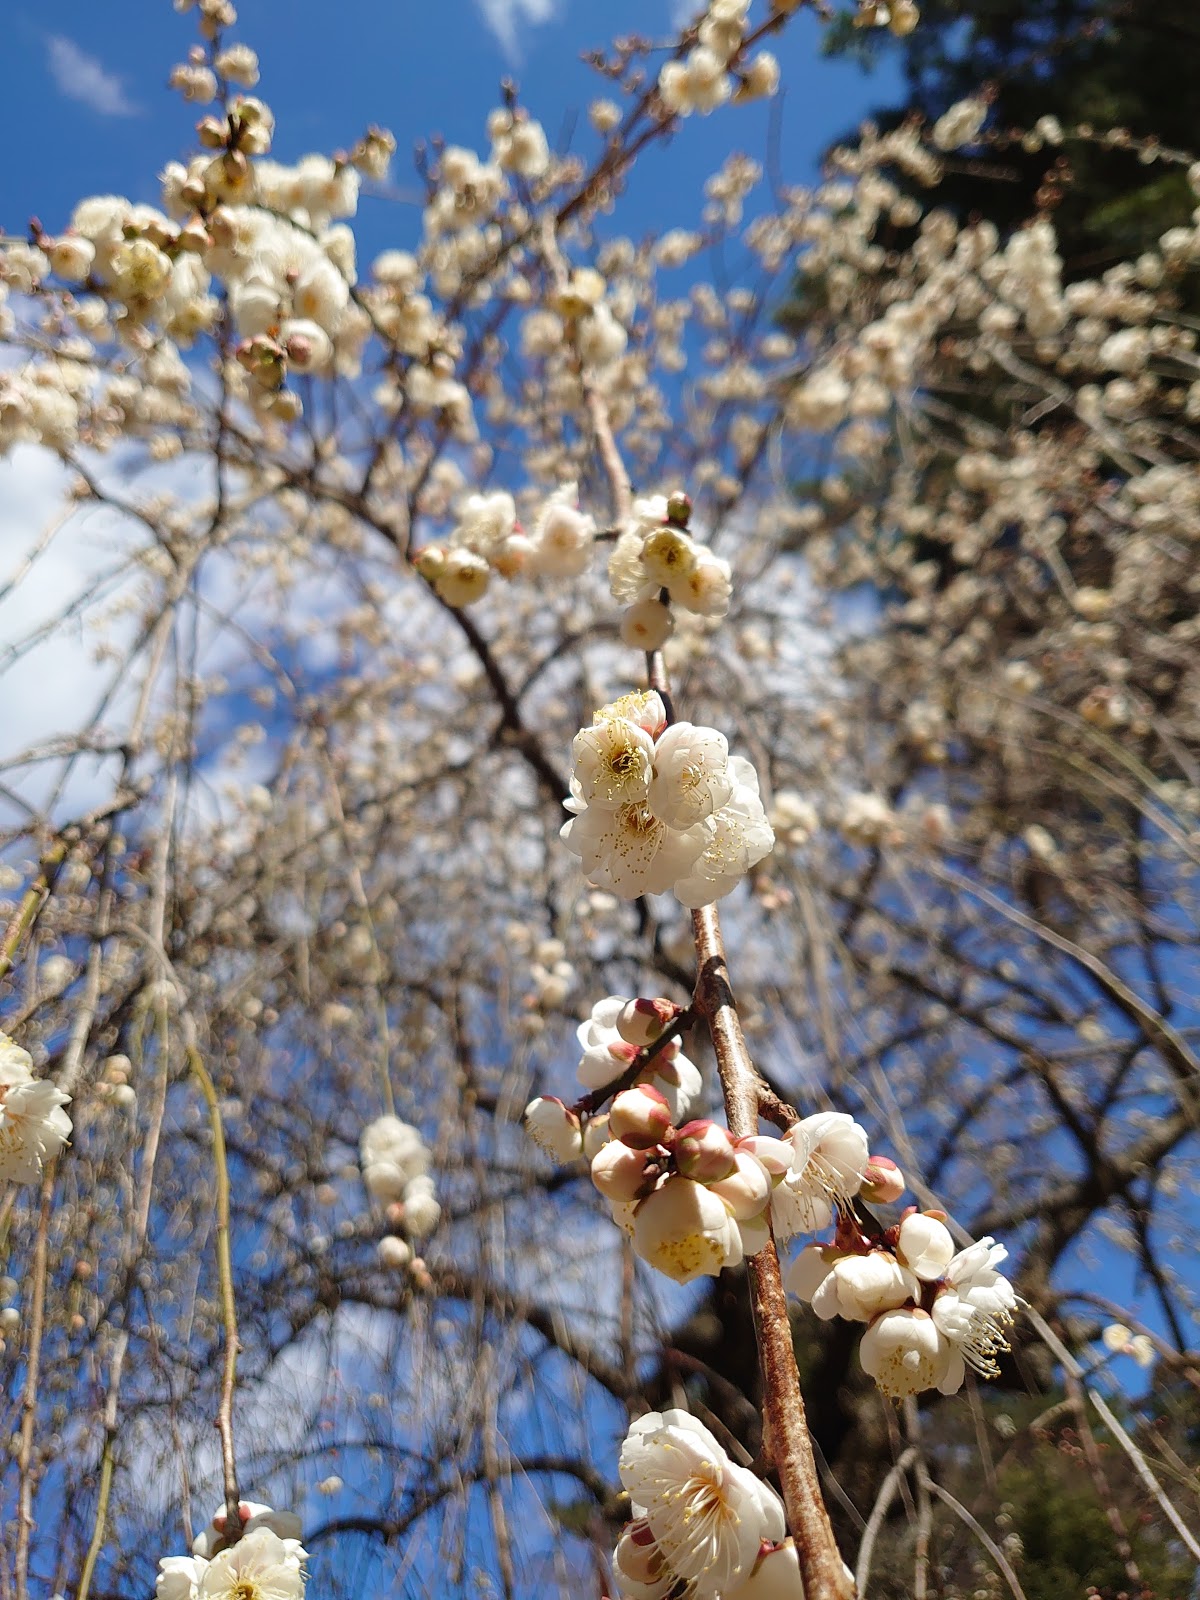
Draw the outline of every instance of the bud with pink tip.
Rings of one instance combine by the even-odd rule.
[[[771,1200],[772,1180],[767,1170],[757,1158],[744,1149],[737,1149],[734,1154],[735,1170],[727,1177],[712,1183],[708,1186],[719,1195],[739,1221],[747,1221],[761,1215]]]
[[[894,1203],[902,1197],[906,1187],[903,1175],[895,1162],[885,1156],[871,1155],[864,1173],[862,1196],[869,1203]]]
[[[679,1130],[673,1149],[676,1169],[685,1176],[705,1184],[729,1177],[736,1170],[735,1145],[727,1129],[707,1118],[690,1122]]]
[[[597,1152],[591,1163],[592,1182],[609,1201],[630,1202],[637,1198],[647,1185],[647,1167],[651,1159],[651,1151],[633,1149],[619,1139],[612,1139]]]
[[[637,998],[627,1002],[616,1019],[616,1027],[623,1040],[640,1047],[644,1047],[652,1043],[681,1012],[681,1007],[666,999]]]
[[[527,1131],[539,1146],[558,1161],[564,1162],[572,1160],[581,1154],[583,1147],[582,1132],[578,1116],[559,1099],[552,1097],[537,1097],[526,1107],[524,1118]]]
[[[665,1096],[650,1084],[639,1084],[616,1095],[610,1110],[609,1123],[613,1137],[638,1150],[652,1149],[665,1141],[671,1129],[671,1115]]]
[[[662,1597],[668,1595],[678,1582],[670,1570],[647,1523],[636,1520],[624,1529],[614,1553],[614,1567],[619,1580],[621,1593],[640,1600],[646,1596]]]

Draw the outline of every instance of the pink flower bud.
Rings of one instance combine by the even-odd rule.
[[[596,1187],[609,1201],[628,1202],[638,1198],[647,1183],[647,1167],[651,1158],[650,1151],[633,1149],[617,1138],[602,1146],[591,1162],[591,1176]]]
[[[628,1002],[618,1015],[616,1022],[617,1029],[623,1039],[636,1046],[643,1047],[653,1042],[680,1013],[682,1008],[666,999],[637,998]]]
[[[705,1184],[729,1177],[736,1170],[735,1147],[727,1129],[709,1119],[691,1121],[680,1129],[673,1150],[677,1170],[685,1176]]]
[[[288,338],[285,348],[289,359],[300,369],[306,369],[313,359],[313,345],[312,340],[302,334],[293,334]]]
[[[652,1149],[662,1143],[671,1129],[671,1114],[666,1099],[660,1091],[647,1084],[639,1084],[616,1095],[610,1110],[610,1129],[614,1138],[638,1150]]]
[[[869,1159],[864,1175],[862,1194],[866,1201],[880,1203],[894,1203],[900,1199],[906,1187],[902,1173],[894,1161],[887,1157],[872,1155]]]

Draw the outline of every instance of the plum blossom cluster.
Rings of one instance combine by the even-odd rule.
[[[836,1210],[863,1189],[875,1198],[899,1195],[904,1184],[893,1162],[869,1156],[865,1133],[849,1116],[824,1112],[795,1123],[784,1138],[757,1135],[735,1140],[725,1127],[704,1118],[676,1126],[665,1094],[650,1082],[617,1092],[607,1117],[607,1139],[591,1156],[592,1181],[609,1203],[614,1221],[630,1233],[637,1255],[680,1284],[735,1266],[767,1245],[772,1229],[783,1239],[825,1227]]]
[[[659,494],[635,500],[631,522],[623,529],[610,556],[608,572],[612,596],[627,608],[622,623],[622,640],[631,646],[645,650],[659,649],[675,628],[670,603],[702,616],[723,617],[728,611],[731,594],[731,569],[729,563],[695,541],[688,529],[692,505],[687,495],[677,491],[669,496]]]
[[[413,1253],[413,1243],[430,1235],[442,1217],[434,1180],[429,1171],[431,1155],[418,1130],[392,1114],[383,1114],[365,1128],[360,1139],[360,1161],[364,1186],[373,1201],[380,1205],[393,1232],[380,1239],[379,1256],[386,1267],[407,1268],[418,1278],[425,1276],[423,1261]]]
[[[295,1513],[275,1511],[266,1504],[243,1500],[238,1507],[242,1525],[239,1535],[230,1531],[225,1506],[218,1508],[207,1527],[193,1540],[192,1555],[161,1557],[155,1589],[156,1600],[303,1600],[306,1578],[304,1564],[307,1554],[300,1542],[301,1524]]]
[[[32,1057],[6,1034],[0,1031],[0,1181],[31,1183],[39,1177],[46,1162],[58,1154],[71,1133],[71,1120],[63,1108],[71,1098],[49,1081],[36,1079],[32,1070]]]
[[[578,1026],[577,1035],[582,1053],[576,1072],[593,1105],[629,1075],[649,1047],[656,1046],[633,1082],[649,1086],[662,1096],[673,1123],[685,1122],[702,1091],[702,1077],[675,1037],[660,1041],[665,1030],[681,1016],[681,1008],[667,999],[608,997],[594,1004],[589,1018]],[[609,1137],[607,1115],[590,1115],[553,1097],[536,1097],[525,1109],[526,1128],[537,1143],[557,1160],[566,1162],[586,1153],[590,1160]]]
[[[622,1483],[631,1500],[632,1517],[615,1548],[614,1569],[620,1594],[628,1600],[663,1600],[683,1592],[697,1600],[804,1600],[795,1544],[787,1536],[783,1504],[773,1488],[731,1460],[708,1428],[680,1409],[648,1414],[632,1422],[621,1450],[619,1468]]]
[[[779,65],[773,54],[763,50],[745,62],[734,62],[741,55],[751,0],[712,0],[699,26],[697,42],[682,60],[668,61],[659,74],[659,93],[667,110],[686,116],[695,112],[708,113],[732,96],[735,104],[774,95],[779,85]]]
[[[573,815],[560,834],[592,883],[625,899],[671,890],[683,905],[693,908],[706,905],[732,892],[744,875],[774,848],[774,836],[760,798],[756,771],[746,759],[729,755],[727,738],[717,730],[680,721],[669,726],[662,696],[653,691],[628,695],[596,711],[591,728],[582,729],[574,740],[570,798],[564,804]]]
[[[836,1316],[868,1324],[860,1344],[860,1362],[886,1396],[897,1400],[932,1388],[949,1395],[962,1387],[968,1367],[985,1378],[997,1375],[996,1354],[1009,1349],[1006,1336],[1018,1302],[1011,1285],[998,1269],[1008,1252],[987,1237],[958,1252],[940,1213],[913,1210],[877,1239],[867,1241],[852,1218],[842,1214],[833,1244],[807,1244],[788,1270],[787,1287],[826,1321]]]
[[[453,531],[446,542],[426,544],[416,558],[416,567],[447,604],[460,609],[482,598],[494,573],[510,579],[522,573],[553,578],[573,577],[585,572],[590,562],[596,529],[593,518],[578,507],[576,484],[568,483],[550,494],[537,512],[529,533],[520,526],[513,496],[504,491],[468,494],[461,502]]]

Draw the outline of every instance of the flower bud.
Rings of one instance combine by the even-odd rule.
[[[904,1263],[920,1278],[926,1281],[935,1281],[941,1278],[955,1253],[953,1238],[938,1214],[913,1212],[901,1222],[898,1232],[897,1253]]]
[[[622,1533],[614,1553],[614,1565],[622,1594],[668,1593],[675,1581],[647,1523],[641,1521],[630,1524]]]
[[[378,1254],[382,1264],[390,1268],[399,1269],[409,1265],[412,1257],[411,1248],[404,1240],[396,1236],[388,1235],[380,1240],[378,1246]]]
[[[431,581],[439,576],[445,565],[445,553],[441,547],[436,545],[425,545],[415,557],[414,565],[421,576]]]
[[[675,490],[667,499],[667,518],[669,522],[679,527],[686,527],[690,518],[692,507],[692,503],[689,496],[681,490]]]
[[[726,1128],[708,1119],[691,1121],[680,1129],[673,1150],[677,1170],[685,1176],[704,1183],[711,1183],[731,1176],[737,1168],[735,1146]]]
[[[627,1003],[616,1018],[616,1027],[623,1040],[640,1048],[651,1044],[681,1012],[681,1007],[666,999],[636,998]]]
[[[583,1152],[583,1138],[578,1116],[559,1099],[551,1097],[537,1097],[525,1108],[524,1119],[527,1132],[543,1150],[560,1162],[572,1161]]]
[[[228,124],[225,120],[212,115],[207,115],[196,124],[196,132],[200,146],[211,149],[219,149],[224,146],[229,134]]]
[[[610,1201],[629,1202],[639,1197],[648,1180],[646,1170],[651,1157],[650,1151],[633,1149],[622,1141],[614,1138],[602,1146],[593,1159],[591,1165],[592,1180],[598,1190]]]
[[[890,1158],[872,1155],[869,1160],[864,1173],[862,1196],[869,1203],[894,1203],[902,1197],[906,1187],[902,1172]]]
[[[749,1152],[738,1149],[734,1153],[735,1171],[727,1177],[712,1183],[708,1186],[722,1198],[736,1219],[748,1220],[761,1214],[771,1199],[772,1180],[765,1167]]]
[[[649,1084],[639,1084],[616,1095],[611,1108],[609,1120],[612,1136],[635,1149],[644,1150],[652,1149],[663,1142],[671,1128],[670,1112],[665,1096]]]

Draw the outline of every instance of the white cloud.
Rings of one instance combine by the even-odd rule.
[[[551,20],[557,10],[557,0],[477,0],[484,17],[508,58],[515,59],[519,54],[518,27],[525,24],[538,25]]]
[[[69,37],[57,34],[46,37],[47,63],[57,88],[61,94],[86,106],[100,115],[112,117],[128,117],[138,114],[138,108],[127,96],[122,79],[105,68],[99,59],[87,53]]]

